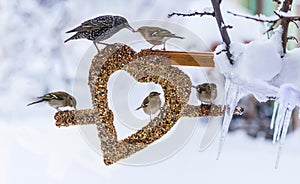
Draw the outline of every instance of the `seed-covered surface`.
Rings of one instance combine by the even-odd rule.
[[[137,53],[127,45],[117,44],[106,47],[97,55],[93,58],[89,73],[89,85],[92,98],[93,109],[69,111],[60,111],[55,115],[56,125],[59,127],[63,126],[96,124],[103,154],[105,164],[109,165],[114,163],[121,159],[126,158],[149,145],[163,136],[170,130],[181,117],[185,116],[189,117],[210,116],[222,116],[224,113],[224,107],[220,105],[207,105],[193,106],[187,104],[191,91],[191,80],[185,73],[176,67],[162,65],[161,63],[171,58],[153,54],[153,52],[145,50]],[[113,123],[114,119],[114,115],[108,106],[108,94],[107,85],[110,75],[119,70],[123,70],[127,72],[139,82],[153,82],[160,85],[163,89],[165,102],[158,115],[154,118],[145,126],[135,133],[124,139],[118,141],[115,127]]]

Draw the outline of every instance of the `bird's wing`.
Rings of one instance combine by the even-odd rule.
[[[149,104],[149,99],[147,96],[143,101],[140,107],[139,107],[135,110],[138,110],[142,108],[147,107]]]
[[[154,27],[153,29],[149,28],[151,29],[149,30],[151,34],[151,36],[156,37],[156,36],[159,37],[167,37],[171,35],[175,35],[173,34],[169,31],[161,28]]]
[[[142,104],[142,107],[147,107],[149,104],[149,98],[147,98],[149,97],[145,98]]]
[[[99,16],[99,17],[92,19],[88,20],[84,22],[79,26],[71,30],[66,32],[66,33],[77,32],[81,32],[90,31],[95,29],[112,28],[113,26],[113,17],[111,16]]]
[[[45,100],[63,100],[63,98],[53,93],[48,93],[50,94],[45,94],[42,98]]]
[[[199,86],[199,92],[206,91],[207,91],[208,87],[209,88],[211,87],[209,85],[205,85],[203,84]]]
[[[151,36],[154,37],[163,37],[178,38],[183,39],[183,37],[178,36],[165,29],[160,28],[156,28],[151,32]]]
[[[213,88],[217,88],[216,84],[215,83],[211,83],[211,85]]]

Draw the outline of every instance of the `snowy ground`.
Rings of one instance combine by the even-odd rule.
[[[300,132],[298,131],[288,136],[278,169],[274,169],[277,147],[269,141],[249,138],[241,132],[230,134],[227,138],[220,159],[216,161],[218,143],[217,138],[206,151],[198,152],[205,130],[204,122],[211,121],[200,119],[189,119],[196,123],[196,128],[190,140],[175,154],[170,158],[156,164],[144,166],[132,166],[117,164],[110,166],[105,166],[102,161],[102,157],[87,143],[82,135],[82,130],[77,127],[59,128],[55,127],[53,117],[55,111],[44,104],[33,106],[27,109],[26,105],[34,98],[46,92],[58,90],[73,91],[81,107],[89,107],[90,102],[79,95],[88,94],[87,86],[79,93],[73,85],[75,78],[84,79],[87,75],[79,66],[83,66],[81,59],[86,57],[93,48],[86,52],[92,43],[84,40],[63,44],[63,40],[69,37],[63,33],[86,19],[107,13],[124,15],[136,27],[144,23],[150,24],[159,21],[159,25],[166,21],[172,30],[177,33],[186,27],[188,31],[183,31],[182,34],[195,35],[207,43],[214,43],[219,42],[220,37],[213,19],[208,17],[201,19],[197,17],[189,18],[175,18],[167,19],[166,15],[173,11],[188,11],[201,10],[209,5],[208,1],[189,1],[176,4],[171,1],[138,1],[134,0],[126,1],[117,0],[111,1],[46,1],[42,0],[28,1],[13,0],[5,2],[0,0],[0,22],[2,26],[1,36],[0,63],[0,161],[0,184],[8,184],[27,183],[34,184],[43,183],[47,184],[60,183],[136,183],[161,183],[165,182],[176,183],[275,183],[294,183],[298,181],[298,168],[300,164]],[[261,32],[260,27],[247,20],[234,18],[227,21],[236,27],[230,31],[233,41],[239,41],[250,40],[259,36]],[[124,30],[110,40],[112,42],[128,36],[135,47],[150,47],[138,35],[130,36],[128,31]],[[170,41],[170,48],[197,51],[204,46],[191,42],[190,37],[184,42]],[[189,68],[185,70],[189,72],[193,82],[198,83],[208,79],[199,75],[203,70]],[[139,96],[128,104],[133,110],[142,97],[143,92],[140,88],[136,87]],[[229,3],[224,6],[229,7],[231,11],[244,12],[239,8]],[[210,76],[212,80],[221,83],[216,76]],[[146,90],[160,89],[150,85]],[[140,118],[147,118],[141,113],[136,115]],[[250,26],[254,31],[248,31]]]
[[[12,121],[10,125],[5,125],[1,122],[0,133],[1,137],[0,182],[12,184],[15,183],[71,183],[75,184],[84,182],[91,183],[139,183],[143,180],[143,183],[163,182],[178,183],[241,183],[247,184],[256,183],[296,183],[298,180],[298,172],[300,161],[299,153],[300,151],[300,132],[298,131],[288,136],[287,143],[283,153],[279,168],[275,171],[274,167],[277,149],[270,141],[255,139],[251,139],[242,132],[238,132],[228,135],[220,160],[216,160],[218,141],[216,141],[205,151],[199,153],[199,146],[205,127],[203,124],[198,126],[192,138],[183,148],[172,157],[157,164],[145,166],[128,166],[120,164],[116,164],[111,166],[105,166],[102,161],[102,157],[91,149],[81,136],[77,127],[57,129],[52,123],[54,119],[47,117],[47,113],[52,114],[51,110],[44,112],[45,117],[35,116],[32,118],[27,118],[22,121],[22,125],[15,125]]]

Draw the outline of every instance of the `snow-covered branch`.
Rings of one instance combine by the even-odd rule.
[[[283,19],[282,17],[281,26],[283,27],[282,38],[281,36],[282,42],[282,49],[284,55],[286,53],[286,49],[288,38],[287,33],[288,35],[288,26],[290,22],[290,19],[285,17]],[[293,0],[284,0],[283,4],[280,10],[282,12],[287,12],[291,10],[291,8]]]

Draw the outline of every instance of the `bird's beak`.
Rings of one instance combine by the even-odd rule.
[[[133,29],[135,28],[132,28],[128,23],[127,27],[130,31],[134,32],[138,32],[137,31]]]
[[[196,88],[196,86],[192,85],[192,88]]]

